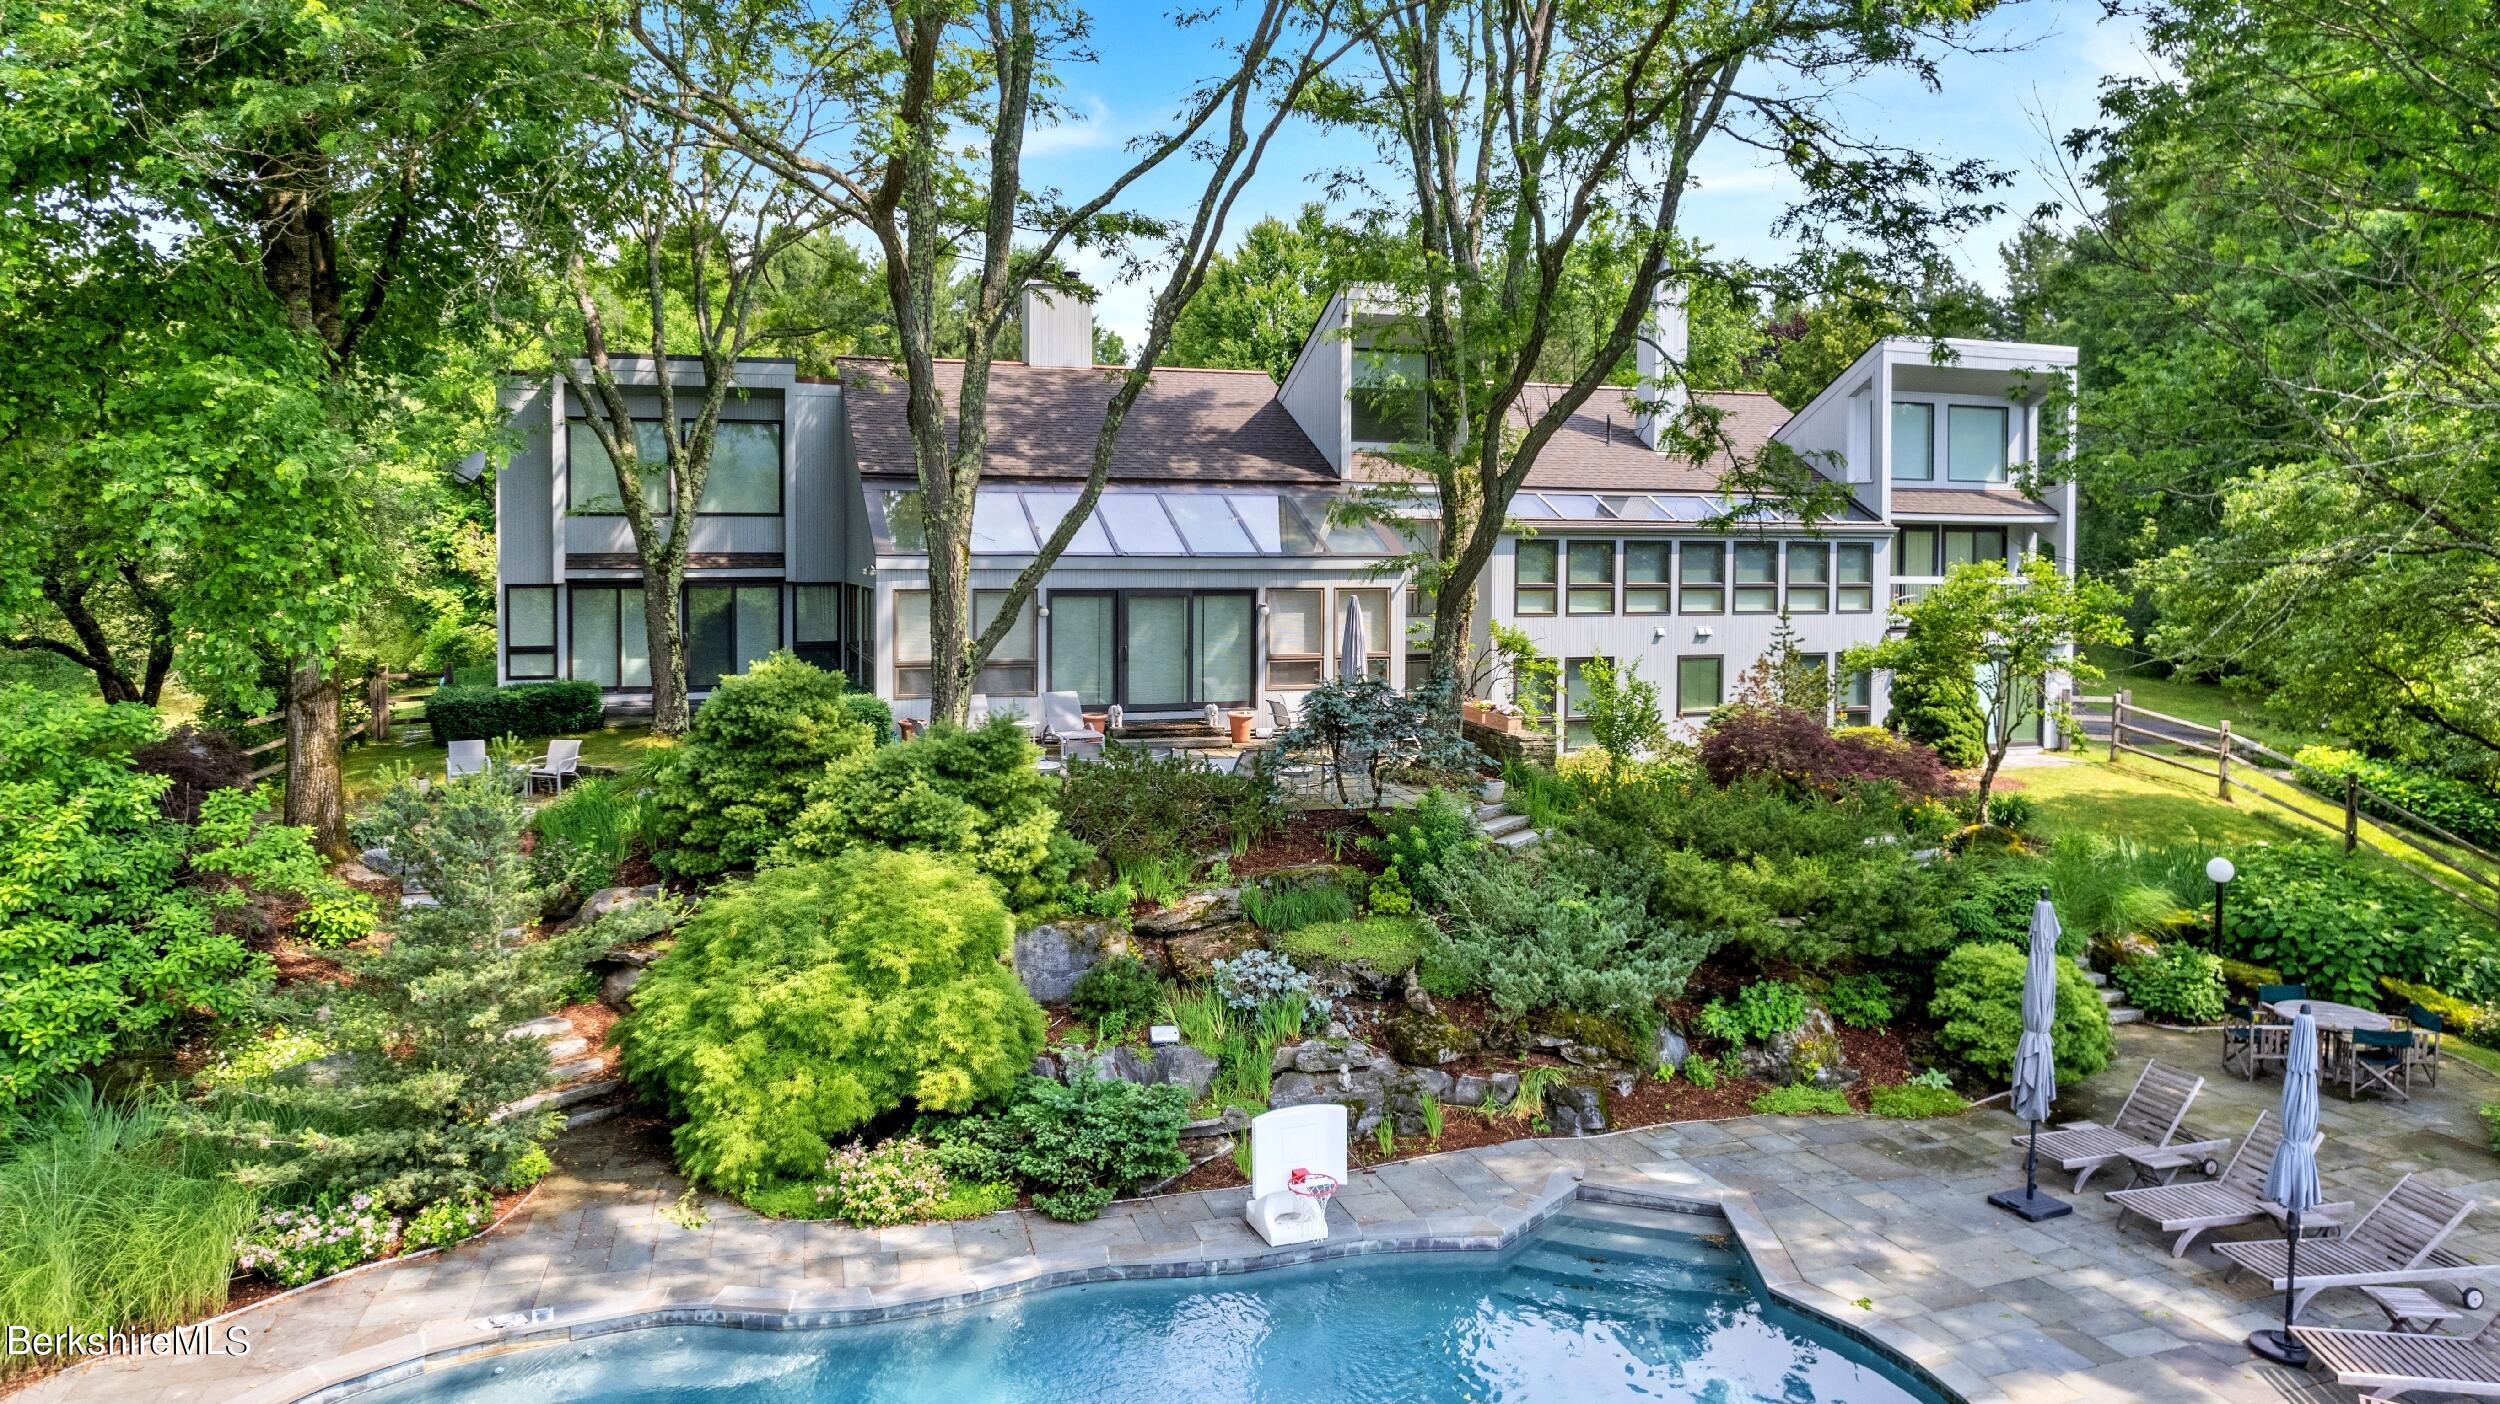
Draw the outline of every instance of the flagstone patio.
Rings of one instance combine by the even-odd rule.
[[[2179,1261],[2145,1228],[2119,1233],[2097,1183],[2070,1217],[2030,1226],[1985,1206],[1985,1193],[2019,1181],[2012,1121],[1999,1106],[1936,1122],[1751,1117],[1576,1140],[1531,1141],[1419,1159],[1356,1175],[1332,1209],[1334,1248],[1492,1245],[1581,1191],[1633,1190],[1722,1203],[1774,1288],[1919,1362],[1971,1402],[2351,1400],[2353,1394],[2252,1360],[2240,1338],[2271,1320],[2278,1301],[2254,1280],[2225,1284],[2217,1260],[2201,1249]],[[27,1389],[26,1400],[166,1404],[173,1400],[289,1400],[432,1353],[665,1310],[714,1312],[753,1323],[850,1319],[1048,1278],[1189,1273],[1268,1252],[1241,1223],[1239,1189],[1121,1203],[1094,1224],[1066,1225],[1015,1212],[960,1224],[877,1230],[763,1220],[716,1201],[693,1229],[666,1213],[683,1192],[648,1130],[609,1122],[564,1142],[557,1173],[501,1232],[442,1255],[377,1269],[249,1310],[255,1345],[248,1358],[114,1360],[87,1366]],[[2322,1168],[2330,1196],[2368,1203],[2399,1174],[2417,1169],[2489,1203],[2500,1196],[2500,1162],[2488,1150],[2473,1108],[2500,1086],[2453,1059],[2443,1087],[2404,1106],[2325,1099]],[[2245,1082],[2215,1067],[2217,1038],[2139,1026],[2118,1030],[2118,1060],[2060,1103],[2065,1117],[2108,1116],[2148,1054],[2209,1077],[2190,1124],[2211,1134],[2235,1134],[2279,1096],[2277,1081]],[[2458,1242],[2471,1255],[2500,1264],[2500,1205],[2477,1212]],[[2356,1292],[2327,1292],[2305,1319],[2331,1324],[2379,1324]]]

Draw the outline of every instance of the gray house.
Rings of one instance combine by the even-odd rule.
[[[1565,741],[1576,742],[1579,667],[1607,656],[1659,682],[1682,719],[1706,715],[1762,653],[1782,614],[1826,667],[1846,648],[1881,637],[1887,599],[1924,590],[1954,562],[2046,552],[2073,561],[2073,488],[2026,498],[2012,481],[2041,451],[2049,385],[2076,365],[2072,347],[1957,341],[1941,365],[1924,339],[1878,342],[1796,415],[1757,392],[1709,393],[1723,446],[1706,462],[1662,448],[1654,415],[1674,412],[1673,392],[1651,405],[1610,387],[1589,400],[1544,452],[1511,512],[1516,525],[1477,587],[1480,643],[1494,620],[1523,629],[1564,666]],[[1298,697],[1336,668],[1337,623],[1351,600],[1366,618],[1370,670],[1401,686],[1422,679],[1430,612],[1389,563],[1407,548],[1394,527],[1331,522],[1331,502],[1400,472],[1385,456],[1412,411],[1413,357],[1379,344],[1388,314],[1352,292],[1332,300],[1281,388],[1257,371],[1162,368],[1131,410],[1102,500],[983,671],[978,690],[1003,699],[1061,690],[1138,717],[1180,716]],[[694,692],[781,647],[845,673],[908,713],[929,692],[928,570],[900,375],[883,360],[856,359],[831,380],[802,379],[788,360],[744,361],[691,539],[685,609]],[[614,474],[560,382],[518,390],[510,401],[523,441],[497,476],[500,678],[595,680],[629,707],[649,688],[636,571]],[[1034,292],[1025,307],[1030,359],[993,366],[989,462],[976,504],[973,583],[979,623],[1077,497],[1117,369],[1090,365],[1090,308]],[[1848,489],[1851,510],[1810,530],[1774,522],[1716,531],[1726,472],[1777,441],[1798,450]],[[1882,678],[1835,678],[1835,719],[1881,720]],[[1682,348],[1681,309],[1664,303],[1642,373]]]

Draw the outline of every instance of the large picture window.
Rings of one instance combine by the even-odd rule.
[[[1359,349],[1354,352],[1354,385],[1350,397],[1352,438],[1359,444],[1388,445],[1420,441],[1425,437],[1428,392],[1425,356],[1419,352]]]
[[[1896,402],[1892,409],[1892,478],[1897,481],[1925,482],[1934,480],[1935,430],[1935,405],[1923,402]]]
[[[1678,612],[1685,614],[1720,614],[1725,610],[1725,546],[1720,543],[1687,543],[1680,546]]]
[[[1522,616],[1548,616],[1557,612],[1557,543],[1550,541],[1520,540],[1515,545],[1514,614]]]
[[[1829,583],[1830,546],[1822,543],[1791,543],[1787,549],[1787,586],[1785,599],[1788,612],[1795,614],[1817,614],[1829,611]]]
[[[1937,574],[1948,573],[1954,566],[1982,561],[2007,561],[2007,533],[2003,527],[1982,528],[1947,528],[1942,533],[1942,568]]]
[[[722,421],[717,424],[711,461],[697,511],[704,515],[775,515],[781,513],[782,453],[780,423],[767,421]]]
[[[1771,542],[1745,542],[1734,545],[1735,564],[1734,613],[1761,614],[1776,613],[1779,606],[1779,545]]]
[[[615,516],[624,513],[616,473],[611,458],[588,421],[568,420],[566,463],[566,512],[572,516]],[[665,516],[672,510],[665,463],[667,450],[663,426],[657,421],[632,421],[632,428],[644,478],[645,503],[652,514]]]
[[[1108,593],[1052,592],[1049,603],[1050,686],[1053,691],[1074,691],[1083,706],[1101,708],[1116,702],[1116,596]]]
[[[987,695],[1026,696],[1038,694],[1039,660],[1035,605],[1029,595],[1017,618],[983,664],[976,680],[976,692]],[[973,597],[973,629],[976,636],[984,633],[996,620],[1007,596],[1003,591],[975,591]]]
[[[782,586],[777,582],[689,584],[686,589],[685,627],[688,689],[705,691],[717,685],[721,678],[742,673],[781,646]]]
[[[1601,615],[1614,613],[1615,545],[1610,541],[1576,541],[1569,543],[1567,552],[1568,586],[1566,594],[1566,611],[1575,615]]]
[[[1317,589],[1272,589],[1267,592],[1267,687],[1284,690],[1304,690],[1318,686],[1324,677],[1325,593]]]
[[[510,679],[548,679],[556,677],[556,588],[552,586],[507,586],[505,593],[504,626],[504,674]]]
[[[1595,659],[1574,658],[1564,660],[1562,672],[1562,714],[1563,728],[1562,743],[1564,750],[1575,750],[1594,743],[1592,726],[1587,717],[1590,701],[1586,670]]]
[[[1670,580],[1671,543],[1659,541],[1635,541],[1624,544],[1624,613],[1629,614],[1662,614],[1669,611],[1671,591]]]
[[[1839,612],[1872,612],[1874,605],[1873,570],[1873,545],[1869,543],[1841,543],[1836,550],[1836,604]]]
[[[1871,724],[1871,706],[1872,674],[1865,670],[1853,670],[1845,673],[1840,686],[1838,716],[1843,726],[1864,726]]]
[[[1947,412],[1947,473],[1951,482],[1998,483],[2007,479],[2010,408],[1999,406],[1951,405]]]
[[[827,671],[849,672],[843,649],[847,634],[842,586],[831,584],[801,584],[792,586],[793,620],[793,651],[796,656]]]
[[[1683,717],[1706,716],[1721,704],[1724,661],[1720,656],[1685,656],[1677,659],[1677,713]]]
[[[569,590],[571,618],[569,677],[598,683],[603,688],[646,688],[651,682],[644,594],[641,583],[613,585],[572,585]]]

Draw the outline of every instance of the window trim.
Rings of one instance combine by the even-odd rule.
[[[1306,692],[1325,683],[1328,669],[1325,641],[1328,590],[1321,586],[1282,586],[1268,588],[1259,596],[1260,662],[1257,671],[1266,690]],[[1312,594],[1319,596],[1317,649],[1307,652],[1278,653],[1274,647],[1273,625],[1275,596],[1283,593]],[[1311,681],[1280,681],[1275,675],[1275,666],[1280,662],[1297,665],[1307,664],[1313,669]]]
[[[574,472],[576,460],[572,442],[572,425],[583,425],[597,443],[595,430],[589,430],[591,416],[573,415],[566,418],[563,473],[565,505],[561,515],[567,518],[606,519],[622,519],[626,517],[621,505],[623,486],[620,478],[618,486],[620,506],[614,511],[585,510],[576,505],[579,499],[575,489]],[[664,461],[660,469],[663,491],[660,507],[652,515],[657,521],[673,518],[674,498],[674,473]],[[629,426],[651,425],[665,428],[665,421],[655,418],[647,419],[637,418],[628,420]]]
[[[1651,616],[1671,614],[1674,609],[1675,544],[1671,539],[1628,540],[1623,543],[1621,593],[1622,613],[1628,616]],[[1663,564],[1658,578],[1634,580],[1631,568],[1635,547],[1653,547],[1663,552]],[[1635,608],[1632,602],[1634,590],[1657,590],[1663,603],[1657,608]]]
[[[1872,695],[1873,675],[1868,669],[1836,669],[1833,691],[1833,715],[1840,726],[1872,725],[1873,708]],[[1866,689],[1866,704],[1860,707],[1852,707],[1849,694],[1853,682],[1863,682]]]
[[[1779,612],[1782,595],[1783,555],[1780,541],[1732,541],[1728,561],[1728,597],[1729,613],[1739,615],[1774,615]],[[1771,577],[1767,585],[1757,582],[1748,584],[1740,581],[1737,566],[1740,555],[1749,548],[1769,553]],[[1741,590],[1769,591],[1769,605],[1765,607],[1747,608],[1739,604]]]
[[[1366,662],[1367,674],[1376,663],[1381,681],[1388,681],[1391,661],[1399,650],[1386,647],[1392,608],[1395,602],[1394,588],[1388,586],[1341,585],[1329,587],[1323,617],[1323,639],[1331,621],[1342,621],[1345,597],[1352,594],[1377,593],[1381,595],[1381,628],[1377,631],[1366,630]],[[1335,676],[1338,670],[1338,658],[1335,650],[1324,650],[1322,657],[1329,676]],[[1229,593],[1219,591],[1203,593]]]
[[[983,662],[973,681],[975,695],[1021,698],[1039,696],[1043,690],[1043,669],[1040,651],[1043,645],[1039,609],[1039,594],[1028,593],[1023,606],[1032,627],[1032,646],[1035,651],[1030,657],[1003,658],[995,652]],[[1033,689],[1028,692],[1011,692],[988,689],[981,685],[979,676],[993,668],[1029,667],[1033,672]],[[974,590],[970,592],[971,616],[976,636],[983,627],[979,622],[982,596],[1004,596],[1008,590]]]
[[[1725,655],[1718,653],[1677,654],[1676,661],[1676,716],[1680,719],[1708,716],[1726,704],[1726,678]],[[1714,692],[1715,700],[1707,707],[1697,710],[1687,708],[1684,703],[1684,668],[1687,662],[1712,662],[1716,668]]]
[[[1874,610],[1876,591],[1874,559],[1875,547],[1873,542],[1835,542],[1832,577],[1834,613],[1870,613]],[[1865,579],[1857,583],[1842,580],[1840,566],[1841,552],[1860,552],[1865,565]],[[1865,603],[1852,607],[1843,602],[1843,589],[1864,589]]]
[[[1676,565],[1675,613],[1681,614],[1715,616],[1727,614],[1730,602],[1730,559],[1727,547],[1731,544],[1723,541],[1704,542],[1684,541],[1677,544]],[[1694,581],[1684,569],[1684,562],[1696,552],[1710,556],[1717,561],[1714,580]],[[1697,609],[1687,606],[1690,595],[1695,589],[1718,592],[1719,602],[1711,608]]]
[[[1937,483],[1938,431],[1944,416],[1938,412],[1940,401],[1924,399],[1907,399],[1895,397],[1891,404],[1890,437],[1891,451],[1887,465],[1887,476],[1890,481],[1917,484]],[[1899,446],[1903,438],[1898,429],[1901,409],[1922,407],[1927,413],[1927,433],[1926,472],[1918,477],[1902,473]]]
[[[1784,542],[1782,567],[1783,583],[1780,597],[1783,612],[1820,615],[1832,612],[1832,542]],[[1821,580],[1799,583],[1794,560],[1800,552],[1822,561]],[[1822,592],[1823,603],[1811,608],[1800,608],[1795,601],[1800,588]]]
[[[1606,617],[1619,613],[1620,551],[1618,541],[1581,538],[1565,542],[1562,554],[1564,569],[1562,608],[1567,616]],[[1600,582],[1574,583],[1570,580],[1569,564],[1571,556],[1582,547],[1603,547],[1606,553],[1606,579],[1601,583],[1607,594],[1606,609],[1577,609],[1572,597],[1577,590],[1593,592],[1602,587]]]
[[[1530,539],[1515,539],[1513,554],[1513,613],[1515,617],[1555,617],[1562,610],[1562,557],[1557,540],[1552,538]],[[1526,582],[1519,567],[1522,554],[1538,547],[1550,558],[1551,582]],[[1546,609],[1530,609],[1521,602],[1522,592],[1530,589],[1550,591],[1552,601]]]
[[[772,587],[776,603],[776,627],[773,641],[766,654],[782,649],[789,624],[790,603],[784,579],[778,576],[687,579],[681,586],[679,604],[681,647],[688,670],[686,684],[688,693],[710,690],[718,686],[718,678],[708,684],[696,684],[691,666],[692,644],[692,593],[699,589],[727,589],[733,592],[731,611],[731,653],[733,657],[741,653],[734,593],[738,589]],[[728,672],[723,677],[743,675]]]
[[[2014,461],[2014,436],[2017,426],[2011,404],[1965,403],[1946,403],[1942,417],[1945,428],[1939,436],[1946,457],[1944,482],[1984,488],[2009,482]],[[1961,412],[1994,413],[1999,417],[1997,476],[1973,478],[1959,476],[1955,473],[1951,453],[1953,438],[1950,427],[1952,418]]]
[[[598,592],[644,596],[644,584],[640,578],[627,581],[599,580],[575,580],[566,582],[564,607],[566,628],[563,666],[566,679],[580,680],[574,669],[574,661],[579,651],[578,606],[583,594]],[[633,684],[623,681],[625,675],[622,661],[623,635],[623,612],[619,601],[616,674],[619,680],[616,684],[601,684],[603,692],[649,691],[655,684],[647,678],[643,684]]]
[[[506,680],[534,682],[558,680],[564,676],[561,652],[563,633],[559,628],[557,584],[505,584],[499,642],[502,652],[502,675]],[[512,600],[515,593],[522,591],[545,591],[548,596],[547,616],[548,642],[544,645],[515,645],[512,641]],[[513,672],[511,661],[515,655],[547,658],[547,672],[525,675]]]
[[[1574,720],[1586,720],[1573,711],[1571,700],[1572,671],[1575,665],[1584,666],[1610,655],[1592,654],[1578,657],[1563,657],[1558,659],[1554,685],[1555,691],[1554,701],[1555,741],[1558,754],[1567,754],[1573,749],[1570,733]],[[1587,744],[1593,747],[1596,743],[1592,740]]]
[[[762,424],[772,428],[775,444],[777,470],[774,477],[775,508],[769,512],[718,512],[702,510],[699,497],[695,515],[699,518],[733,519],[742,518],[777,518],[785,515],[787,506],[788,436],[783,419],[729,419],[715,420],[714,462],[706,468],[706,488],[710,486],[710,473],[717,467],[718,435],[720,430],[734,424]],[[681,426],[691,426],[693,419],[681,420]]]

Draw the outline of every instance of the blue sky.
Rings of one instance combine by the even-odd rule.
[[[2155,69],[2131,20],[2105,20],[2099,0],[2035,0],[2001,7],[1980,24],[1977,42],[2009,52],[1943,55],[1940,93],[1893,72],[1866,81],[1843,95],[1841,114],[1861,131],[1945,158],[1980,158],[2014,173],[2003,218],[1963,238],[1954,251],[1966,274],[1992,290],[2003,287],[1997,247],[2041,201],[2069,199],[2052,138],[2095,119],[2097,93],[2105,75],[2139,76]],[[1192,83],[1214,70],[1208,31],[1172,25],[1161,2],[1096,7],[1095,62],[1062,70],[1062,99],[1080,119],[1036,133],[1028,149],[1027,182],[1087,197],[1126,164],[1124,142],[1167,121]],[[1687,198],[1687,228],[1729,255],[1768,259],[1781,252],[1768,231],[1793,190],[1783,171],[1755,163],[1750,149],[1720,145],[1701,159],[1699,188]],[[1229,222],[1227,243],[1263,214],[1287,214],[1324,194],[1318,180],[1329,169],[1371,159],[1367,142],[1298,125],[1280,134],[1253,186]],[[1104,290],[1097,320],[1133,341],[1141,337],[1150,293],[1142,281],[1121,285],[1107,262],[1079,260],[1079,270]],[[1202,179],[1193,166],[1177,165],[1140,184],[1130,206],[1177,217],[1193,202]]]

